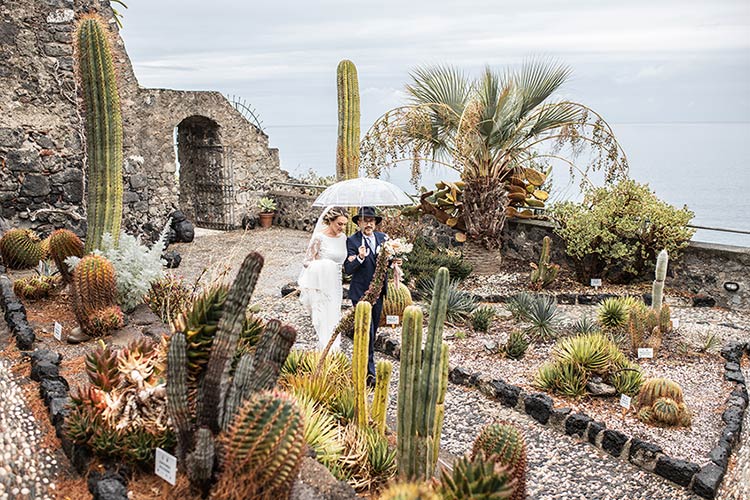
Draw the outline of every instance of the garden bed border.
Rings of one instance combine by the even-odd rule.
[[[727,469],[731,454],[739,442],[745,412],[748,406],[748,393],[745,380],[740,367],[743,353],[750,357],[750,343],[732,342],[722,348],[721,355],[726,361],[724,368],[724,379],[735,384],[726,402],[726,408],[722,415],[724,426],[717,444],[709,453],[710,462],[702,467],[698,464],[673,458],[663,452],[660,446],[627,435],[619,431],[606,428],[606,424],[596,421],[584,413],[573,413],[569,407],[555,408],[552,398],[542,393],[527,393],[521,387],[510,384],[498,378],[494,379],[480,372],[472,372],[459,366],[450,368],[448,380],[454,384],[477,389],[485,395],[505,406],[527,414],[541,424],[579,438],[615,457],[625,460],[646,471],[654,473],[709,500],[715,498]],[[375,350],[395,358],[400,359],[400,341],[385,333],[378,333],[375,342]]]

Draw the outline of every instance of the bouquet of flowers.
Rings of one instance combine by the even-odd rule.
[[[413,248],[413,244],[409,243],[403,238],[389,239],[387,238],[383,244],[383,248],[390,258],[406,259],[405,255],[411,252]],[[394,262],[391,266],[394,271],[394,281],[397,286],[401,283],[403,273],[402,273],[399,262]]]

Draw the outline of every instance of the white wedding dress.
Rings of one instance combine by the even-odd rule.
[[[311,240],[305,257],[304,268],[299,277],[298,282],[300,290],[300,301],[311,315],[313,326],[318,336],[318,346],[320,350],[325,348],[341,318],[342,292],[342,266],[347,256],[346,236],[343,232],[336,237],[329,237],[321,231],[316,231]],[[337,338],[331,349],[340,351],[340,338]]]

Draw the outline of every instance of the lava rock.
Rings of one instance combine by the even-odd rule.
[[[241,224],[243,229],[248,230],[254,229],[258,226],[259,222],[257,216],[253,214],[247,214],[243,216]]]
[[[499,379],[495,379],[490,382],[495,396],[503,406],[513,408],[517,406],[521,389],[518,387],[507,383]]]
[[[550,413],[553,406],[553,401],[549,396],[539,393],[527,396],[524,401],[525,405],[525,412],[540,423],[545,424],[549,421]]]
[[[744,414],[744,409],[738,406],[730,406],[723,412],[722,417],[722,421],[727,424],[738,423],[741,428],[742,421]]]
[[[106,478],[96,482],[90,490],[93,496],[93,500],[128,500],[127,489],[126,485],[117,479],[115,478]]]
[[[582,438],[586,432],[588,424],[594,420],[592,418],[584,414],[575,413],[570,415],[569,415],[565,422],[565,433],[568,435],[576,435]]]
[[[177,237],[177,242],[183,242],[188,243],[192,242],[194,238],[195,230],[193,223],[187,220],[184,220],[174,225],[174,229],[176,233]]]
[[[485,340],[483,344],[484,349],[490,353],[494,353],[493,354],[498,352],[498,344],[496,341],[492,340]]]
[[[31,379],[40,382],[46,379],[58,380],[61,378],[59,374],[59,366],[48,362],[41,362],[32,366],[31,375]]]
[[[598,435],[606,429],[606,424],[599,422],[593,421],[589,424],[587,438],[591,444],[595,444],[597,439]]]
[[[558,304],[569,305],[575,305],[576,303],[576,294],[566,293],[562,293],[557,295],[557,300]]]
[[[49,405],[49,411],[51,420],[54,426],[60,421],[64,421],[64,418],[70,413],[70,409],[69,405],[71,401],[71,397],[63,397],[61,398],[54,398],[50,401]]]
[[[54,364],[59,365],[62,359],[62,354],[46,349],[37,349],[30,354],[31,361],[32,365],[44,361]]]
[[[29,351],[33,349],[33,344],[36,339],[33,329],[24,320],[23,324],[17,324],[13,329],[13,334],[16,339],[16,345],[19,350],[24,351]],[[21,313],[13,313],[17,315]]]
[[[692,488],[695,493],[704,498],[710,499],[714,499],[725,474],[725,468],[720,467],[714,463],[709,463],[702,468],[694,477]]]
[[[40,393],[41,398],[44,400],[45,404],[49,407],[52,399],[59,398],[63,398],[67,397],[69,389],[68,383],[63,379],[43,379],[39,385]]]
[[[733,447],[738,441],[741,433],[741,422],[733,422],[727,424],[722,431],[720,438],[720,440],[723,440],[727,442]]]
[[[297,291],[298,287],[297,283],[296,282],[292,282],[282,286],[281,291],[281,296],[284,297],[288,295]]]
[[[465,368],[458,366],[449,371],[449,381],[455,384],[460,385],[468,385],[468,383],[471,373]]]
[[[721,356],[729,362],[740,364],[744,349],[744,344],[737,342],[731,342],[726,345],[722,348],[720,352]]]
[[[608,384],[604,383],[601,377],[592,377],[592,379],[587,382],[586,387],[587,391],[593,396],[608,397],[614,396],[618,393],[615,387]]]
[[[385,354],[392,356],[396,359],[400,359],[400,342],[396,339],[388,338],[385,342],[384,350]]]
[[[605,430],[603,434],[602,443],[602,448],[614,457],[619,457],[621,454],[629,438],[629,437],[621,432],[614,430]]]
[[[187,220],[187,218],[183,211],[179,210],[175,210],[170,214],[171,224],[172,227],[181,222]]]
[[[592,305],[596,303],[596,295],[580,294],[577,297],[578,304],[583,305]]]
[[[741,384],[745,384],[745,380],[744,376],[740,370],[734,371],[725,371],[724,377],[727,381]]]
[[[171,250],[162,254],[161,258],[166,262],[165,266],[170,269],[178,268],[181,262],[181,257],[179,253],[175,250]]]
[[[740,366],[738,363],[734,362],[729,362],[729,361],[725,363],[725,370],[728,371],[736,371],[740,370]]]
[[[690,484],[692,477],[700,471],[700,466],[694,463],[672,458],[663,454],[657,460],[654,472],[659,475],[681,486],[686,487]]]
[[[653,298],[651,293],[645,293],[641,296],[645,304],[645,305],[650,306],[652,305]]]
[[[709,453],[709,457],[712,462],[725,469],[728,465],[729,458],[731,454],[732,450],[731,446],[728,442],[724,441],[720,441]]]
[[[692,301],[692,307],[714,307],[716,304],[716,300],[710,296],[704,295],[698,295],[693,296]]]

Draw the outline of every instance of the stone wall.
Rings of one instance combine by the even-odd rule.
[[[213,210],[217,205],[209,195],[180,197],[181,188],[191,191],[186,182],[204,182],[196,177],[207,171],[196,167],[196,175],[183,171],[178,181],[174,131],[189,118],[200,117],[215,125],[216,165],[224,169],[221,188],[227,202],[222,208],[228,215],[224,218],[238,228],[244,213],[254,211],[256,202],[277,181],[288,180],[288,175],[280,169],[278,150],[268,147],[268,136],[248,121],[219,92],[201,92],[143,88],[139,86],[107,0],[7,0],[0,9],[0,70],[3,81],[0,91],[0,214],[16,225],[30,226],[46,232],[55,227],[70,227],[82,234],[85,230],[84,172],[85,165],[83,124],[74,67],[72,35],[77,18],[83,13],[97,11],[109,24],[122,106],[124,137],[124,228],[137,233],[145,224],[160,227],[170,212],[177,208],[194,217],[198,204]]]
[[[317,220],[322,211],[323,207],[311,207],[316,196],[301,194],[291,191],[273,190],[267,195],[277,202],[277,212],[274,220],[274,224],[284,227],[311,232],[313,231]]]

